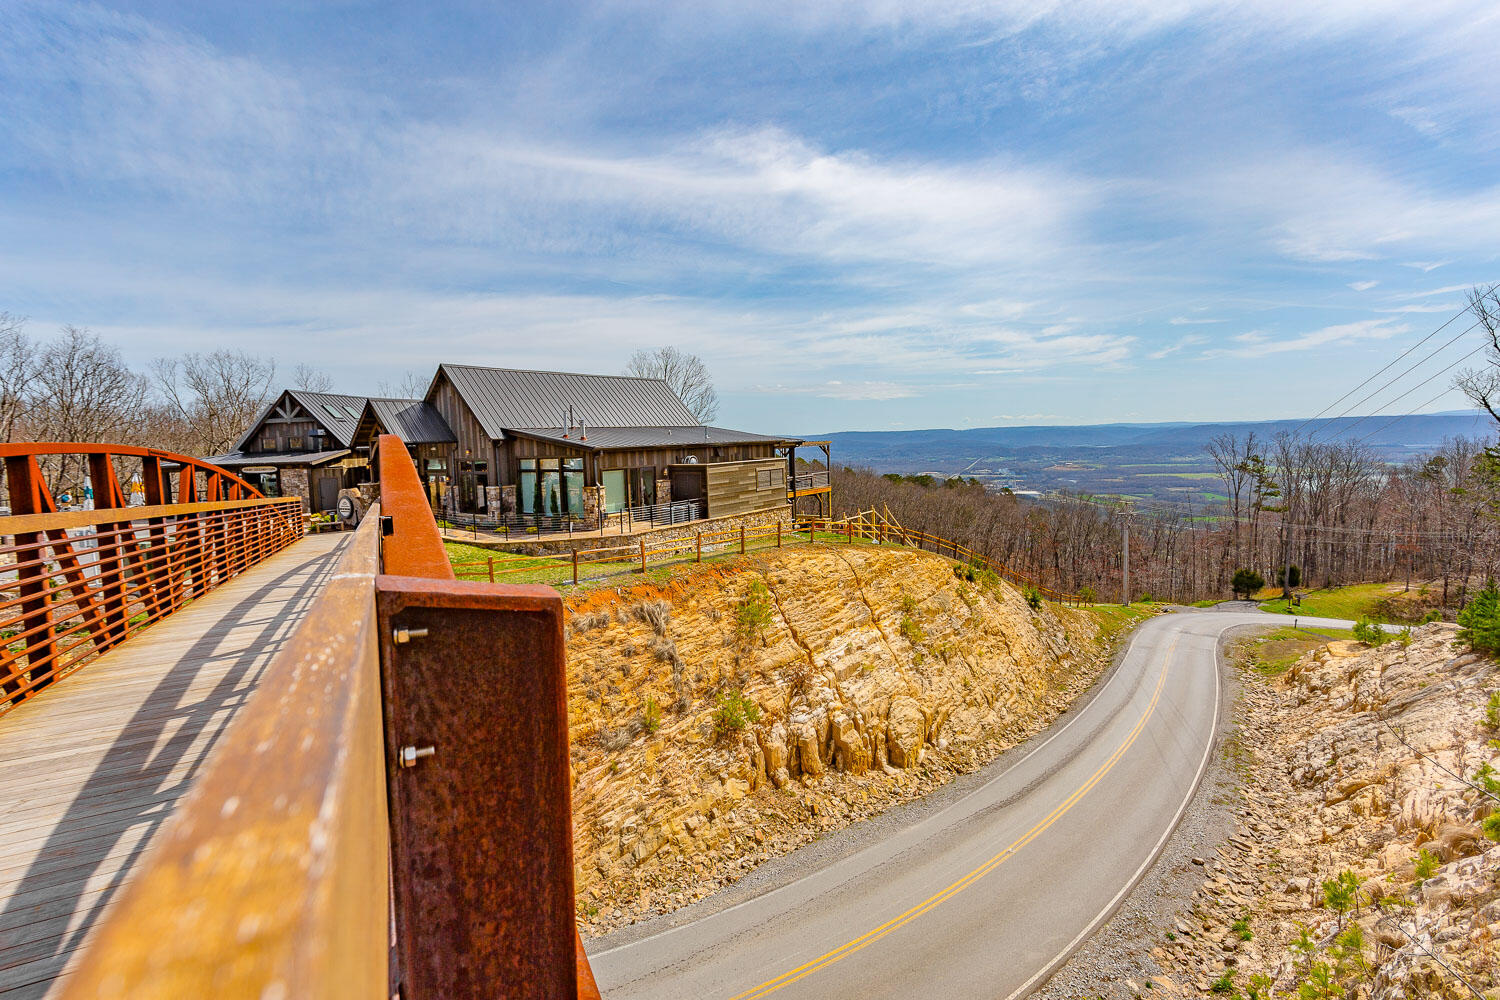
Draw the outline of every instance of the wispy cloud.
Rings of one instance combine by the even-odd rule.
[[[1362,280],[1348,283],[1348,287],[1355,291],[1360,292],[1367,291],[1376,287],[1380,283],[1374,280]]]
[[[1277,337],[1262,331],[1250,331],[1233,337],[1232,341],[1242,346],[1230,348],[1218,348],[1205,352],[1205,357],[1228,356],[1246,358],[1310,350],[1333,346],[1346,346],[1387,339],[1408,332],[1412,329],[1409,325],[1394,323],[1390,320],[1371,320],[1330,326],[1291,337]]]
[[[1170,345],[1149,354],[1148,357],[1153,360],[1161,360],[1191,347],[1208,342],[1209,338],[1201,335],[1187,335]]]

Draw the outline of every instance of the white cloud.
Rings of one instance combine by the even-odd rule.
[[[1301,351],[1333,346],[1347,346],[1386,339],[1411,331],[1411,326],[1403,324],[1393,325],[1393,320],[1370,320],[1328,326],[1304,334],[1288,337],[1277,337],[1262,331],[1251,331],[1232,337],[1233,341],[1244,346],[1233,348],[1218,348],[1204,352],[1206,357],[1230,356],[1246,358]]]
[[[1358,292],[1367,291],[1377,286],[1380,282],[1373,280],[1362,280],[1349,283],[1347,287]]]
[[[1160,360],[1193,346],[1208,342],[1208,337],[1200,335],[1186,335],[1171,345],[1151,353],[1147,356],[1153,360]]]
[[[1168,321],[1170,325],[1176,326],[1185,325],[1197,325],[1216,324],[1225,322],[1225,319],[1211,318],[1192,318],[1179,316],[1172,318]]]

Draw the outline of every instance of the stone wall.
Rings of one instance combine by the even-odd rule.
[[[528,555],[547,555],[568,554],[574,549],[604,548],[619,545],[637,545],[643,538],[649,547],[663,543],[690,539],[700,532],[708,533],[736,528],[742,524],[748,529],[790,520],[790,508],[784,504],[773,508],[744,515],[690,522],[624,535],[604,535],[602,539],[596,535],[571,539],[566,538],[529,543],[521,540],[507,543],[491,543],[485,546]]]
[[[308,470],[304,467],[280,467],[279,474],[282,495],[287,497],[296,496],[302,499],[304,513],[312,509]]]

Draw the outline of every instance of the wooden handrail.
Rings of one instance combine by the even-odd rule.
[[[301,516],[301,500],[297,497],[260,498],[127,507],[120,508],[54,512],[37,514],[0,516],[0,536],[13,536],[21,533],[76,529],[101,525],[134,522],[156,518],[241,509],[264,506],[295,508],[297,515]]]
[[[60,995],[67,1000],[121,997],[312,998],[385,997],[388,972],[388,845],[374,591],[380,518],[377,504],[361,524],[308,616],[267,667],[263,678],[94,936]]]

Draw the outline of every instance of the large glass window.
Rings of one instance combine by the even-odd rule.
[[[562,464],[563,485],[567,512],[576,516],[581,516],[583,512],[583,497],[584,475],[582,458],[563,459]]]
[[[524,514],[532,514],[536,512],[537,473],[535,459],[521,459],[520,464],[520,472],[518,488],[518,501],[519,511]]]
[[[562,498],[560,464],[558,459],[538,459],[541,496],[540,512],[554,517],[562,512]]]
[[[627,504],[626,470],[620,469],[602,471],[602,480],[605,490],[605,512],[610,513],[615,513],[624,509]]]

